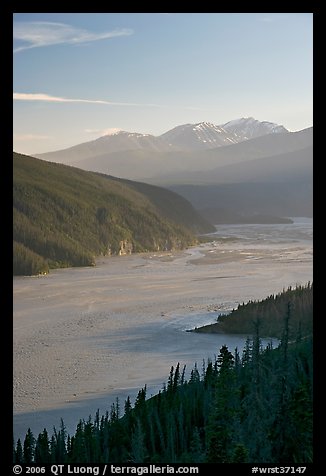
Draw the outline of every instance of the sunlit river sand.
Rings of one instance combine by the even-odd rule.
[[[23,436],[29,426],[35,434],[47,427],[51,432],[54,424],[58,428],[62,416],[70,432],[74,430],[78,419],[93,416],[98,408],[104,413],[118,395],[122,405],[128,394],[133,400],[139,388],[147,384],[148,396],[158,391],[167,379],[171,365],[186,365],[190,371],[196,361],[201,369],[203,359],[214,358],[222,344],[227,344],[230,350],[241,349],[246,336],[224,336],[189,333],[184,330],[213,322],[219,312],[229,311],[240,303],[255,299],[262,299],[287,287],[312,281],[312,220],[298,218],[293,225],[219,225],[215,241],[180,252],[150,253],[121,257],[99,258],[96,267],[55,270],[45,277],[18,277],[13,280],[14,298],[13,330],[14,362],[13,390],[14,394],[14,437]]]

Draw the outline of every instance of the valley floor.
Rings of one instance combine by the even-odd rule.
[[[56,270],[46,276],[14,278],[14,314],[13,318],[14,338],[14,426],[16,434],[24,434],[29,425],[35,431],[41,431],[46,426],[59,425],[61,415],[67,423],[66,415],[70,415],[71,422],[93,415],[98,408],[109,409],[109,402],[118,395],[121,402],[147,384],[150,394],[158,391],[167,379],[170,367],[178,362],[192,366],[196,361],[200,367],[202,359],[217,354],[225,336],[201,335],[183,331],[215,321],[217,313],[230,310],[238,304],[253,299],[264,299],[268,294],[280,292],[283,288],[312,281],[312,241],[292,240],[254,245],[252,241],[219,240],[180,252],[152,253],[99,259],[96,268],[76,268]],[[230,351],[237,346],[240,350],[243,340],[240,336],[227,336]]]

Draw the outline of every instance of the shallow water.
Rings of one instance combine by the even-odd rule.
[[[287,287],[312,281],[312,219],[295,219],[294,225],[220,225],[212,242],[182,252],[146,254],[99,259],[96,267],[55,270],[47,276],[14,278],[14,432],[16,438],[25,434],[29,426],[35,434],[47,427],[51,433],[54,424],[58,428],[62,416],[69,431],[73,432],[79,419],[94,415],[98,407],[102,413],[108,409],[117,396],[122,404],[129,394],[132,399],[146,383],[149,396],[161,389],[168,376],[171,365],[187,365],[189,372],[196,361],[200,370],[204,359],[213,358],[224,343],[232,352],[236,346],[241,352],[246,336],[228,336],[188,333],[188,329],[214,322],[219,312],[226,312],[251,299],[262,299]]]

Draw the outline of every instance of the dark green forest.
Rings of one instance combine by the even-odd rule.
[[[295,294],[300,294],[301,289],[297,289],[294,293],[282,292],[282,333],[278,346],[273,348],[272,342],[263,349],[261,342],[261,320],[254,318],[250,335],[247,339],[241,356],[237,350],[232,354],[225,345],[218,350],[215,358],[194,366],[190,373],[178,363],[171,369],[166,383],[157,395],[147,399],[146,386],[139,391],[133,407],[129,397],[122,404],[118,399],[104,415],[97,413],[86,420],[80,420],[73,435],[69,435],[62,420],[59,429],[54,429],[51,435],[46,430],[35,436],[29,428],[23,441],[19,439],[13,445],[13,455],[15,463],[163,463],[247,463],[303,464],[313,461],[312,438],[313,360],[312,317],[310,313],[310,326],[305,328],[305,332],[298,328],[295,338],[290,338],[290,329],[296,318]],[[271,298],[267,305],[273,308]]]
[[[273,294],[261,301],[252,301],[240,304],[237,308],[232,310],[229,314],[219,315],[216,323],[207,325],[193,330],[194,332],[213,333],[225,333],[230,334],[234,333],[245,334],[251,334],[253,323],[259,320],[260,324],[260,332],[262,336],[269,336],[281,337],[283,328],[284,313],[284,309],[288,302],[291,302],[292,312],[292,317],[289,326],[289,334],[290,338],[294,338],[299,334],[305,335],[311,331],[311,326],[313,314],[313,284],[310,282],[303,286],[290,287],[277,294]]]
[[[51,268],[94,265],[96,257],[102,255],[119,254],[123,240],[133,252],[138,252],[179,249],[195,244],[198,240],[193,233],[205,233],[216,229],[199,215],[187,201],[173,192],[157,187],[121,180],[61,164],[52,163],[20,154],[13,153],[13,275],[32,275],[49,272]]]

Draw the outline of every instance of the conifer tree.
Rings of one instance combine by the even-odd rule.
[[[201,463],[205,462],[205,454],[203,450],[202,444],[198,427],[194,427],[190,444],[190,458],[188,462],[191,463]]]
[[[124,414],[128,416],[130,414],[132,407],[130,399],[130,397],[128,396],[125,402],[124,411],[126,413]]]
[[[66,445],[67,433],[65,425],[63,420],[61,417],[60,424],[60,429],[58,432],[55,427],[54,430],[54,436],[56,441],[55,448],[56,459],[57,461],[61,461],[62,463],[66,462]]]
[[[35,439],[32,432],[30,428],[29,428],[25,437],[23,448],[23,456],[24,462],[25,464],[29,464],[33,463],[34,459],[35,449]]]
[[[15,463],[20,464],[24,463],[23,453],[23,449],[20,437],[17,441],[15,455]]]
[[[72,456],[72,462],[81,464],[82,463],[88,463],[87,454],[87,450],[84,432],[85,422],[81,419],[77,425],[75,435],[71,438]]]
[[[173,382],[173,391],[176,391],[177,388],[180,383],[180,363],[178,362],[175,370]]]
[[[137,419],[135,429],[132,435],[131,440],[131,450],[130,461],[133,463],[143,463],[146,461],[147,451],[145,443],[145,435],[141,423],[139,419]]]
[[[270,447],[267,436],[270,429],[270,414],[269,398],[271,377],[267,371],[267,375],[263,376],[263,370],[261,350],[260,327],[261,322],[258,317],[253,323],[254,329],[254,334],[252,342],[252,348],[250,361],[244,366],[243,378],[245,378],[245,387],[242,399],[242,441],[246,442],[247,448],[252,462],[266,462],[270,461]]]
[[[289,361],[288,357],[289,335],[289,325],[291,314],[291,303],[287,302],[287,309],[284,316],[284,323],[282,337],[280,347],[282,358],[279,372],[277,385],[278,393],[278,398],[274,421],[272,427],[272,432],[274,443],[272,447],[273,456],[281,462],[279,463],[285,463],[288,459],[288,438],[290,425],[289,410]]]
[[[235,382],[234,361],[233,355],[228,349],[226,345],[222,345],[217,359],[217,363],[219,370],[213,407],[208,425],[207,438],[207,457],[206,461],[210,463],[224,463],[231,462],[231,452],[233,441],[233,434],[236,415],[234,405]]]
[[[36,440],[35,451],[35,463],[38,464],[49,463],[50,461],[50,445],[48,436],[48,432],[45,428],[42,433],[41,432]]]
[[[244,444],[238,443],[235,447],[233,453],[232,462],[235,463],[247,463],[248,461],[248,451]]]
[[[306,335],[299,340],[290,341],[290,332],[293,313],[297,312],[298,306],[285,305],[284,299],[272,296],[270,301],[281,300],[284,308],[282,342],[275,350],[270,343],[264,351],[261,346],[259,319],[255,316],[252,340],[248,338],[241,359],[236,349],[234,357],[224,344],[214,361],[204,361],[202,375],[198,373],[197,363],[192,370],[189,382],[184,379],[184,369],[180,377],[180,365],[171,368],[167,384],[160,393],[146,401],[146,386],[139,391],[133,409],[128,396],[124,406],[124,416],[120,415],[119,400],[113,403],[110,409],[101,418],[97,410],[94,421],[90,416],[87,422],[81,419],[73,436],[68,435],[62,419],[59,432],[54,429],[50,442],[46,430],[39,434],[36,442],[29,428],[23,444],[18,439],[14,453],[14,462],[25,462],[43,464],[48,459],[50,463],[118,463],[198,463],[202,462],[243,463],[304,464],[312,461],[312,336]]]
[[[138,393],[135,402],[135,409],[143,408],[146,398],[147,386],[145,385]]]

